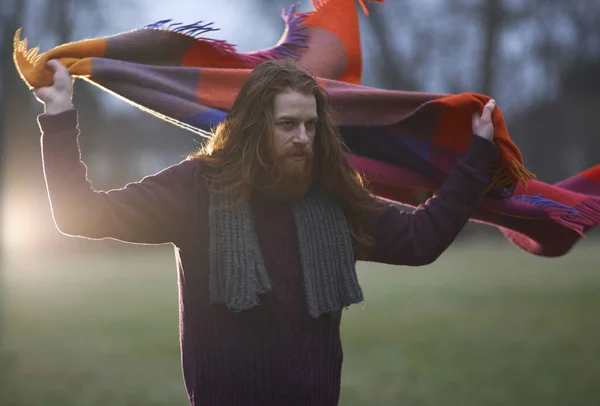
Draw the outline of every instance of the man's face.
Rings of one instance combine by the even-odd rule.
[[[268,179],[265,184],[275,198],[292,199],[301,197],[311,188],[313,175],[313,155],[312,150],[316,127],[317,117],[317,104],[314,96],[288,90],[276,95],[274,101],[274,127],[273,142],[277,161],[283,177],[271,184]]]
[[[303,168],[312,155],[312,148],[315,135],[316,123],[318,119],[317,110],[317,104],[314,96],[301,93],[292,90],[288,90],[276,95],[274,101],[274,144],[277,155],[282,161],[285,167]]]

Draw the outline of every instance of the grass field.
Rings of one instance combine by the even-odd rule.
[[[502,241],[494,251],[489,244],[454,245],[436,264],[422,268],[398,268],[369,264],[360,264],[360,277],[367,301],[345,312],[343,328],[344,355],[341,406],[370,405],[508,405],[573,406],[600,405],[600,242],[597,238],[580,244],[565,258],[549,260],[527,255]],[[97,254],[8,258],[5,267],[5,361],[2,366],[6,385],[0,393],[0,406],[186,405],[180,368],[177,329],[177,291],[174,261],[169,247],[137,248],[108,256]]]

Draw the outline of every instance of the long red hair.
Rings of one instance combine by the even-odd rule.
[[[313,146],[314,179],[342,208],[346,216],[351,234],[358,248],[368,248],[373,244],[368,223],[369,213],[374,207],[374,198],[366,186],[364,179],[348,162],[344,154],[347,149],[332,118],[329,96],[313,76],[290,60],[270,60],[256,67],[243,85],[227,117],[215,129],[213,137],[187,159],[199,160],[203,165],[206,179],[213,189],[222,192],[235,192],[241,204],[249,199],[260,173],[277,165],[273,149],[274,119],[274,96],[288,89],[315,96],[318,118]]]

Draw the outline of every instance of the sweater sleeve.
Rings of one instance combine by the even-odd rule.
[[[373,234],[375,244],[366,260],[388,264],[416,266],[429,264],[435,261],[455,239],[465,225],[476,208],[484,191],[491,179],[491,165],[497,156],[497,147],[493,143],[473,134],[468,150],[457,160],[456,165],[436,194],[412,212],[405,212],[394,206],[390,206],[382,210],[374,217]]]
[[[39,115],[38,122],[41,130],[42,156],[45,181],[55,224],[61,233],[68,235],[96,239],[110,238],[126,242],[141,244],[157,244],[172,243],[176,245],[186,234],[186,215],[189,206],[195,164],[189,161],[184,161],[138,182],[131,183],[120,189],[105,191],[94,190],[87,176],[87,169],[82,160],[78,141],[79,133],[77,111],[73,109],[56,115]]]

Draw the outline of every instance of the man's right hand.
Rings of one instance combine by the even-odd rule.
[[[484,107],[480,117],[476,112],[472,118],[472,129],[473,133],[489,141],[493,142],[494,136],[494,129],[492,119],[492,113],[496,106],[496,100],[490,99]]]
[[[45,113],[51,115],[55,115],[73,108],[72,100],[73,86],[73,80],[66,67],[57,60],[51,60],[46,63],[48,68],[52,70],[54,74],[54,83],[50,86],[34,89],[34,94],[39,101],[45,105]]]

